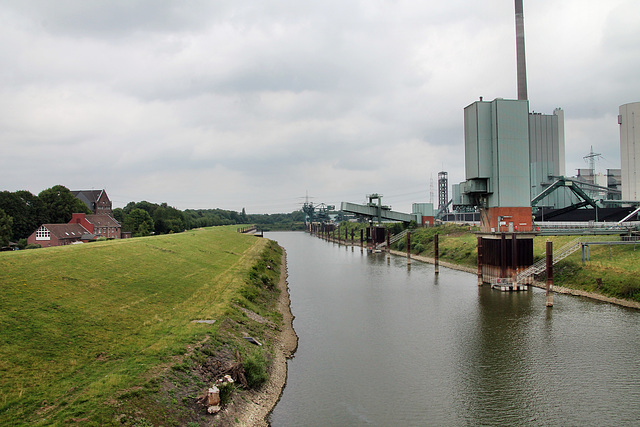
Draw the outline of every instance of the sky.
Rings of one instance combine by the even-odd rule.
[[[28,190],[35,194],[60,183],[72,190],[105,189],[116,208],[133,201],[165,202],[180,209],[224,209],[254,213],[288,213],[299,209],[305,200],[318,204],[363,203],[368,194],[377,193],[395,210],[410,212],[412,203],[437,202],[437,178],[440,171],[448,172],[450,184],[464,181],[463,108],[482,97],[486,100],[517,98],[514,0],[339,0],[308,1],[290,0],[179,0],[0,0],[0,191]],[[557,106],[565,111],[566,175],[589,166],[583,158],[592,150],[601,155],[596,164],[597,172],[620,167],[618,107],[640,99],[640,2],[636,0],[523,0],[530,110],[550,115]]]

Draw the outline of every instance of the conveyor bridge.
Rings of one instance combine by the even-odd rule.
[[[372,218],[376,218],[379,223],[385,220],[404,222],[408,223],[417,219],[415,214],[408,214],[391,210],[390,206],[383,206],[381,203],[381,195],[376,194],[368,195],[369,202],[365,205],[361,205],[348,202],[341,202],[341,210],[344,212]],[[377,203],[372,202],[377,199]]]

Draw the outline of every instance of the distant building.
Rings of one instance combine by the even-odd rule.
[[[43,224],[33,233],[27,239],[27,244],[38,244],[43,247],[61,246],[79,242],[88,242],[101,237],[120,239],[122,236],[121,226],[114,218],[109,215],[86,215],[83,213],[75,213],[68,224]]]
[[[68,224],[76,223],[81,225],[88,231],[101,237],[120,239],[121,237],[121,224],[109,215],[86,215],[82,213],[74,213],[72,219]]]
[[[607,169],[607,186],[609,190],[622,191],[622,180],[621,169]],[[621,200],[621,195],[616,196],[612,196],[608,198],[614,200],[614,199]]]
[[[531,200],[555,182],[558,177],[565,176],[565,148],[564,113],[562,109],[556,108],[552,114],[530,113],[529,118],[530,173],[531,179]],[[567,188],[560,188],[539,201],[537,205],[552,208],[563,208],[577,202],[576,196]]]
[[[413,203],[412,208],[412,214],[416,215],[416,222],[421,225],[426,225],[430,226],[434,225],[434,219],[435,213],[433,203]]]
[[[87,205],[87,206],[95,215],[106,214],[112,214],[112,203],[108,197],[105,190],[81,190],[79,191],[70,191],[73,195]]]
[[[98,238],[91,233],[80,224],[43,224],[31,235],[27,239],[27,244],[38,244],[42,247],[62,246],[79,242],[84,243]]]
[[[633,201],[640,201],[640,132],[636,131],[640,128],[640,102],[636,102],[622,105],[619,108],[618,122],[620,126],[620,141],[622,192],[622,200]]]

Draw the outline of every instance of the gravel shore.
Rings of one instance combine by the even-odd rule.
[[[560,286],[554,284],[553,291],[556,293],[568,294],[597,300],[630,308],[640,309],[640,303],[635,301],[626,300],[618,298],[610,297],[596,293],[579,290],[566,287]],[[440,261],[439,264],[445,267],[475,274],[477,273],[477,268],[472,268],[447,262]],[[411,259],[434,264],[435,258],[416,255],[411,254]],[[546,283],[536,281],[531,285],[539,288],[546,289]],[[392,250],[391,253],[400,256],[406,256],[406,252],[402,252]]]
[[[287,359],[291,358],[297,349],[298,338],[293,328],[293,316],[291,312],[287,278],[286,251],[282,256],[281,274],[278,286],[281,291],[278,301],[278,308],[283,316],[283,326],[276,339],[275,345],[276,351],[275,358],[269,374],[269,381],[257,391],[248,393],[242,401],[232,403],[226,410],[225,418],[238,426],[269,426],[267,418],[270,413],[277,403],[285,386],[287,377]]]

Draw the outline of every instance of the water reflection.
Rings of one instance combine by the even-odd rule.
[[[295,328],[301,340],[295,358],[289,362],[289,379],[281,400],[271,416],[273,426],[394,425],[632,425],[640,419],[640,360],[638,356],[640,337],[640,317],[637,312],[578,298],[556,295],[554,309],[546,309],[544,291],[536,290],[524,293],[501,293],[476,285],[476,275],[441,268],[437,276],[432,265],[412,261],[409,267],[406,258],[341,249],[337,246],[301,233],[267,233],[287,249],[289,280]]]

